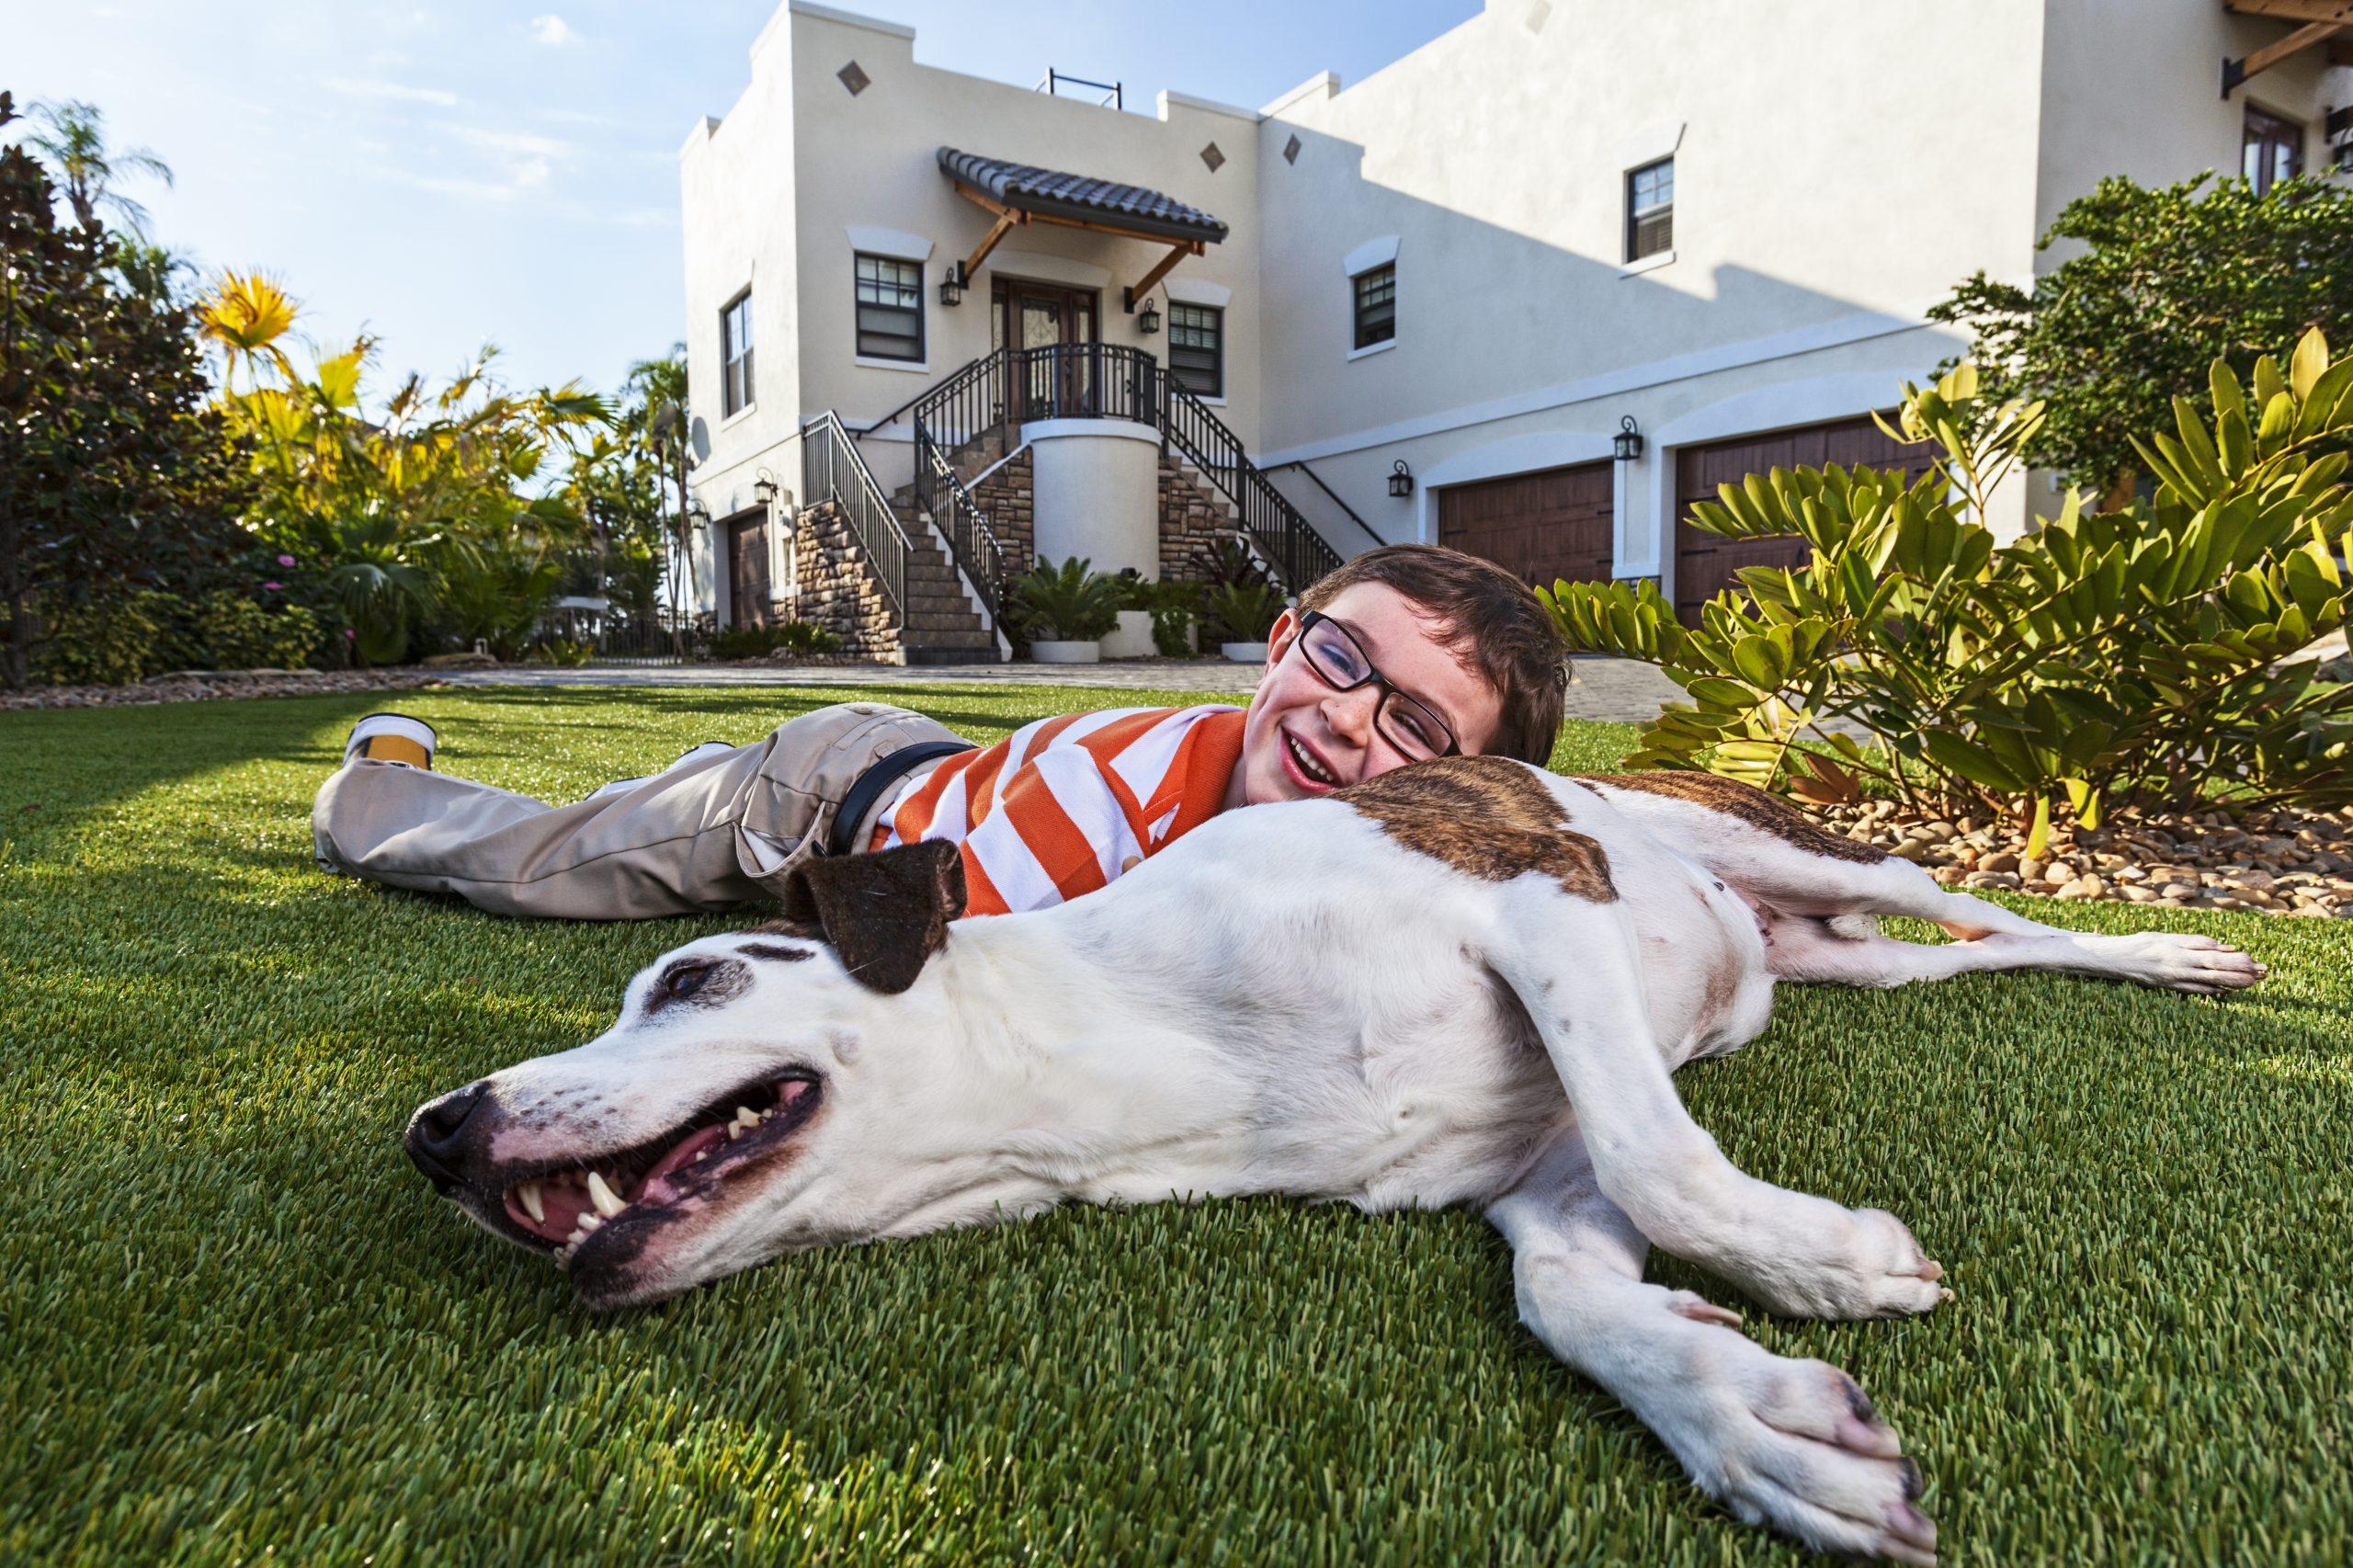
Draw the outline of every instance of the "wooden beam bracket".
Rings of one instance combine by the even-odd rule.
[[[982,264],[1006,234],[1021,220],[1019,215],[1010,211],[1002,211],[990,230],[972,254],[959,265],[959,283],[968,287]]]
[[[1205,246],[1201,241],[1177,241],[1168,253],[1137,283],[1123,291],[1123,303],[1128,313],[1133,313],[1141,298],[1146,295],[1187,256],[1205,254]]]
[[[2222,62],[2222,97],[2227,100],[2234,89],[2258,74],[2308,48],[2330,40],[2353,27],[2351,22],[2325,20],[2310,22],[2283,38],[2238,60],[2225,58]]]

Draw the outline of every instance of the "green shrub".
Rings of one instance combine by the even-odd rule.
[[[2176,399],[2177,432],[2135,444],[2160,484],[2153,500],[2089,514],[2071,494],[2060,517],[1999,548],[1982,521],[1987,494],[2016,465],[2043,417],[2040,403],[1979,407],[1975,373],[1964,364],[1926,391],[1906,385],[1898,437],[1938,446],[1936,471],[1915,483],[1866,468],[1782,471],[1751,477],[1695,509],[1695,525],[1726,538],[1802,535],[1810,550],[1802,567],[1750,567],[1686,630],[1654,585],[1556,584],[1548,597],[1574,646],[1658,663],[1690,696],[1644,730],[1629,767],[1708,767],[1819,802],[1851,797],[1867,787],[1940,812],[1973,807],[2012,812],[2042,830],[2062,804],[2088,827],[2113,809],[2184,809],[2212,801],[2338,803],[2353,797],[2353,687],[2313,684],[2310,661],[2275,670],[2276,660],[2347,624],[2353,594],[2338,562],[2353,511],[2341,441],[2353,427],[2353,358],[2331,363],[2317,331],[2302,339],[2285,371],[2269,357],[2256,361],[2248,390],[2218,360],[2209,377],[2216,420],[2211,433],[2187,399]],[[1827,727],[1834,719],[1864,732],[1866,742]]]
[[[531,661],[563,667],[585,666],[596,653],[594,643],[585,640],[576,640],[559,635],[551,635],[542,640],[529,651]]]
[[[1117,629],[1117,614],[1129,589],[1120,577],[1093,573],[1089,560],[1072,556],[1058,568],[1043,564],[1012,579],[1008,585],[1009,615],[1031,640],[1090,641],[1098,639]]]
[[[169,596],[152,590],[135,589],[78,604],[48,601],[40,608],[41,638],[32,648],[31,671],[35,681],[64,685],[126,685],[167,667],[166,631],[173,606]]]
[[[171,658],[178,667],[209,669],[305,668],[313,664],[323,639],[317,617],[299,605],[286,604],[273,609],[230,590],[218,590],[204,596],[182,623]]]
[[[1267,581],[1223,584],[1211,589],[1203,597],[1204,618],[1218,629],[1220,642],[1255,642],[1264,641],[1286,606],[1286,597],[1279,586]]]
[[[790,620],[764,626],[722,628],[711,635],[710,646],[711,657],[723,661],[759,658],[781,652],[798,653],[828,653],[839,651],[842,640],[835,634],[807,621]]]

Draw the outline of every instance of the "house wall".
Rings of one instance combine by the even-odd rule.
[[[1482,478],[1596,456],[1629,414],[1650,438],[1644,460],[1622,466],[1618,572],[1657,574],[1666,531],[1659,494],[1674,456],[1660,434],[1713,404],[1741,398],[1768,428],[1884,405],[1956,346],[1922,324],[1925,309],[1972,269],[2023,278],[2030,268],[2040,0],[1984,0],[1968,6],[1863,6],[1830,0],[1745,6],[1704,0],[1547,6],[1496,0],[1479,17],[1345,91],[1323,78],[1271,106],[1261,141],[1265,356],[1282,394],[1269,403],[1262,464],[1303,458],[1386,539],[1436,539],[1434,482]],[[1393,350],[1350,358],[1349,252],[1395,235],[1398,334]],[[1625,174],[1669,153],[1677,160],[1673,257],[1624,265]],[[1336,510],[1297,475],[1276,475],[1287,494],[1321,523]],[[1384,481],[1401,457],[1421,480],[1411,500],[1390,500]],[[1970,102],[1968,131],[1953,131],[1949,105]],[[1302,143],[1295,164],[1280,158],[1292,133]]]

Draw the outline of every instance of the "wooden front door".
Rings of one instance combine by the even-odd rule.
[[[1035,349],[1098,341],[1099,300],[1097,291],[1010,278],[998,278],[993,288],[995,347]],[[1084,357],[1037,356],[1015,380],[1013,418],[1021,419],[1079,415],[1092,405],[1090,378],[1095,366]]]
[[[747,628],[769,624],[773,618],[769,562],[768,517],[763,511],[728,525],[731,599],[730,622],[733,627]]]
[[[1695,503],[1719,501],[1718,485],[1741,483],[1749,475],[1780,468],[1865,465],[1882,470],[1896,470],[1914,480],[1929,471],[1932,448],[1904,445],[1888,438],[1865,416],[1677,449],[1675,601],[1678,620],[1696,626],[1700,606],[1717,593],[1738,585],[1735,570],[1748,565],[1795,566],[1808,560],[1808,548],[1797,535],[1756,540],[1728,540],[1693,527],[1688,520]]]
[[[1550,586],[1554,581],[1607,582],[1613,566],[1614,462],[1606,460],[1439,489],[1439,543],[1495,562],[1533,585]]]

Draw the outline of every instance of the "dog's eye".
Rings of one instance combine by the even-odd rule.
[[[665,988],[668,995],[674,998],[681,998],[692,995],[703,986],[713,967],[710,965],[690,965],[673,970],[665,979]]]

